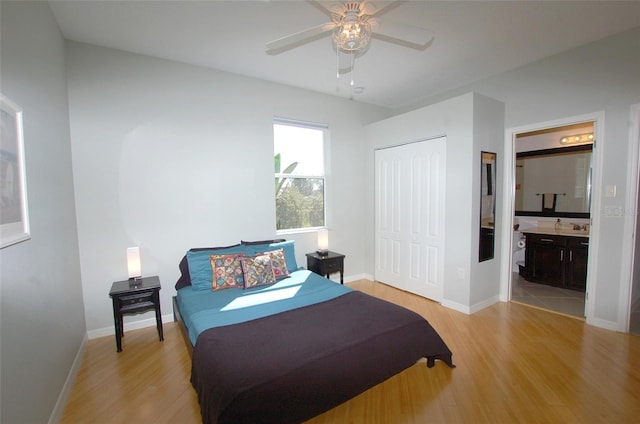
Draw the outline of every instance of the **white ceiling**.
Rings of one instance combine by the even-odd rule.
[[[274,56],[265,53],[265,43],[328,21],[328,17],[307,1],[193,1],[143,0],[137,1],[91,0],[78,1],[50,0],[51,7],[65,38],[78,41],[216,69],[392,108],[409,105],[428,97],[596,40],[640,26],[640,1],[407,1],[387,12],[380,19],[426,28],[434,32],[435,40],[425,51],[418,51],[374,39],[368,51],[355,62],[355,85],[364,87],[363,94],[354,94],[347,75],[336,79],[336,57],[328,36]],[[374,1],[373,5],[379,8],[386,2]]]

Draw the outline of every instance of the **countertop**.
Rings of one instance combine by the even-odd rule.
[[[585,237],[589,238],[589,232],[584,230],[575,230],[563,228],[559,229],[552,228],[536,227],[537,228],[519,229],[518,231],[525,233],[541,234],[556,235],[564,236]]]

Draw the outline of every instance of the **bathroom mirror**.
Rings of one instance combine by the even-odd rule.
[[[537,216],[589,218],[591,186],[591,172],[592,144],[587,145],[559,148],[517,153],[516,158],[516,173],[515,216]]]
[[[495,222],[496,198],[496,153],[481,151],[481,182],[480,193],[481,197],[480,206],[480,226],[479,249],[479,260],[480,262],[494,258],[494,254],[495,238],[494,234]]]

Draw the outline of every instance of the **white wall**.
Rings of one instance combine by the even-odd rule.
[[[472,197],[472,206],[470,211],[471,225],[472,230],[471,234],[470,297],[469,305],[472,312],[483,308],[498,301],[500,288],[500,272],[503,260],[509,260],[502,257],[501,239],[503,232],[510,232],[510,228],[502,228],[502,213],[501,208],[504,190],[503,183],[504,144],[503,142],[505,105],[501,102],[476,94],[474,98],[473,156],[472,163],[473,168],[471,186],[468,192]],[[481,184],[481,151],[496,152],[496,181],[494,229],[494,259],[478,262],[479,248],[479,217],[481,206],[480,188]]]
[[[594,222],[593,231],[599,231],[598,262],[597,275],[588,277],[596,280],[596,290],[589,296],[595,296],[594,315],[590,322],[603,327],[622,330],[626,327],[626,312],[629,293],[631,242],[631,231],[625,231],[625,213],[635,210],[635,204],[628,204],[627,193],[630,170],[623,165],[627,163],[630,106],[640,102],[640,28],[631,30],[537,62],[514,70],[497,75],[426,100],[409,108],[435,103],[443,99],[470,91],[477,92],[501,101],[505,103],[505,127],[510,128],[557,120],[567,117],[604,112],[604,138],[598,141],[598,148],[604,149],[602,181],[604,185],[616,185],[618,195],[614,198],[603,198],[593,203],[600,205],[601,222]],[[604,213],[619,210],[619,214]]]
[[[178,275],[178,262],[189,248],[232,244],[244,240],[271,238],[275,237],[275,216],[272,120],[275,116],[329,124],[330,133],[330,172],[327,182],[331,249],[346,254],[345,269],[347,275],[361,274],[364,270],[363,235],[367,230],[361,218],[365,213],[363,185],[364,165],[363,125],[387,115],[387,110],[328,96],[230,74],[90,45],[68,42],[68,73],[74,177],[83,288],[87,327],[91,336],[113,331],[111,304],[108,295],[112,281],[127,279],[125,249],[129,246],[140,246],[143,275],[159,275],[162,283],[161,305],[164,316],[171,313],[171,300]],[[315,232],[286,237],[295,239],[299,265],[306,265],[304,253],[316,249]],[[152,318],[150,313],[126,318],[124,323]]]
[[[1,91],[23,108],[25,152],[31,239],[0,250],[1,300],[0,332],[1,336],[1,423],[44,423],[61,411],[64,402],[58,400],[66,379],[84,339],[85,329],[75,216],[65,69],[64,42],[46,2],[1,2],[1,39],[0,83]]]
[[[367,142],[365,187],[367,192],[367,243],[366,247],[369,272],[373,273],[374,221],[374,153],[375,149],[446,135],[446,182],[445,257],[443,304],[468,313],[496,301],[499,289],[500,252],[497,244],[496,259],[478,264],[480,197],[480,150],[486,150],[501,153],[503,132],[503,106],[494,100],[471,93],[450,99],[369,125],[366,129]],[[500,188],[500,177],[497,181]]]

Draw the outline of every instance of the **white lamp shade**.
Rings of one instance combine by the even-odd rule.
[[[128,276],[131,280],[131,278],[137,278],[141,277],[141,269],[140,254],[139,247],[128,247],[127,250],[127,258]]]
[[[320,251],[324,251],[328,250],[329,246],[329,242],[328,231],[327,229],[319,229],[317,235],[317,242],[318,250]]]

